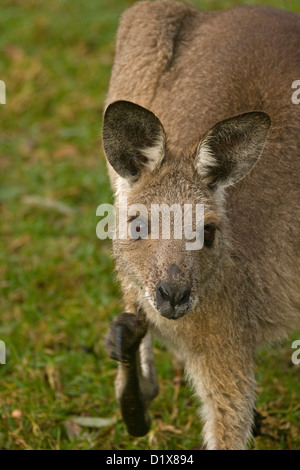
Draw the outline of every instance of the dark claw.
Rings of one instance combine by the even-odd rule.
[[[254,420],[253,431],[253,435],[254,437],[263,435],[262,433],[262,429],[263,421],[267,418],[264,416],[255,409],[254,410]]]
[[[122,415],[125,422],[128,433],[132,436],[136,437],[140,437],[144,436],[149,432],[151,425],[150,417],[148,413],[143,406],[135,403],[135,405],[131,410],[128,405],[124,397],[121,404]]]

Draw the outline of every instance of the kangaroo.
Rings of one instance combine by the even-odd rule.
[[[111,357],[119,361],[116,392],[129,433],[138,436],[148,432],[150,425],[148,406],[159,392],[150,337],[155,335],[174,352],[181,361],[187,376],[202,404],[203,436],[206,448],[212,450],[237,450],[246,448],[254,426],[255,402],[255,351],[260,344],[278,340],[300,326],[300,182],[300,106],[292,102],[293,84],[300,76],[300,17],[296,14],[262,6],[245,6],[223,11],[199,11],[185,4],[166,0],[137,2],[122,15],[117,35],[116,49],[103,122],[103,143],[117,210],[125,197],[129,207],[141,203],[150,213],[152,204],[160,205],[160,221],[166,208],[186,204],[204,206],[202,249],[186,249],[187,236],[175,237],[175,218],[170,238],[152,237],[152,222],[139,211],[124,221],[126,231],[137,235],[113,239],[113,252],[124,298],[124,312],[114,319],[107,336],[107,346]]]

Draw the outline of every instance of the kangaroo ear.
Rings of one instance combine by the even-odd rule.
[[[165,154],[165,141],[166,141],[164,129],[158,118],[150,111],[136,104],[126,101],[116,101],[108,106],[104,115],[103,130],[103,144],[105,152],[109,162],[114,169],[120,176],[129,180],[134,181],[138,179],[142,170],[153,171],[159,166],[163,159]]]
[[[264,145],[271,122],[270,118],[265,112],[250,112],[220,122],[213,126],[204,136],[197,147],[196,166],[199,173],[210,188],[215,189],[232,185],[236,183],[240,180],[250,171],[257,161],[263,149]]]

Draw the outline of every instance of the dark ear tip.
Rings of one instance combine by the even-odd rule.
[[[145,113],[149,114],[153,114],[152,112],[137,104],[130,101],[122,100],[118,100],[109,104],[106,109],[104,113],[104,121],[108,118],[114,118],[119,116],[121,117],[124,113],[133,115],[133,113],[137,113],[137,112],[145,114]]]
[[[265,112],[261,111],[256,111],[248,113],[245,114],[252,118],[254,117],[260,125],[264,125],[268,128],[270,127],[271,123],[271,119],[270,115]]]
[[[105,110],[104,115],[114,110],[121,110],[125,109],[129,107],[132,107],[139,106],[129,101],[123,100],[118,100],[109,104]]]
[[[264,122],[270,127],[272,120],[271,122],[271,118],[270,115],[265,112],[261,112],[263,111],[257,113],[259,114],[262,121]]]
[[[130,108],[132,108],[132,106],[130,105],[136,106],[132,103],[127,101],[119,100],[114,102],[113,102],[108,105],[104,112],[104,125],[110,120],[114,119],[119,116],[120,116]]]

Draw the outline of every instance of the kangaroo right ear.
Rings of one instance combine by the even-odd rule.
[[[161,164],[165,154],[165,145],[166,139],[164,129],[158,118],[150,111],[136,104],[126,101],[116,101],[108,106],[104,115],[103,130],[103,144],[105,152],[109,162],[116,172],[122,177],[132,182],[138,179],[142,170],[153,171]]]
[[[262,152],[271,122],[270,118],[265,112],[249,112],[217,123],[204,135],[199,144],[197,151],[196,167],[200,175],[209,188],[214,189],[221,187],[226,187],[235,184],[244,177],[250,171],[257,161]]]

